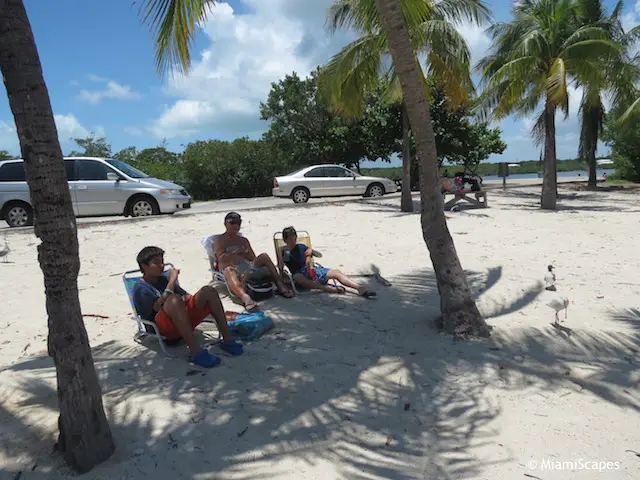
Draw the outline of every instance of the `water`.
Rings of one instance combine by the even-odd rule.
[[[557,178],[580,177],[578,176],[584,177],[586,181],[588,178],[588,172],[576,170],[577,171],[557,172]],[[534,179],[538,178],[537,173],[520,174],[514,173],[510,173],[507,178],[507,182],[510,179]],[[602,177],[606,173],[609,177],[614,171],[614,169],[597,169],[597,177]],[[483,180],[500,180],[503,178],[493,175],[489,175],[487,176],[483,176]]]

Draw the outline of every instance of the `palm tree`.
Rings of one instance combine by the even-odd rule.
[[[405,212],[413,211],[413,202],[411,198],[411,172],[410,126],[400,87],[393,65],[388,59],[389,53],[385,33],[377,20],[363,17],[368,14],[367,5],[372,3],[368,0],[335,0],[329,11],[327,20],[329,28],[332,33],[341,28],[350,28],[360,34],[360,38],[346,46],[323,68],[319,80],[319,87],[334,109],[346,117],[362,117],[365,97],[377,87],[382,79],[385,90],[384,98],[388,103],[401,105],[403,133],[403,172],[401,210]],[[430,0],[413,0],[419,4],[424,4],[424,11],[428,13],[426,18],[415,17],[418,22],[409,24],[408,28],[414,51],[426,59],[426,76],[423,80],[428,96],[430,91],[427,78],[443,88],[453,107],[466,102],[474,89],[470,74],[470,51],[464,39],[454,27],[465,18],[479,25],[491,19],[488,10],[481,0],[444,0],[437,3]]]
[[[34,211],[34,232],[41,242],[38,248],[38,258],[43,273],[49,326],[48,351],[56,366],[60,415],[58,446],[69,465],[79,472],[86,472],[109,457],[116,450],[104,410],[101,390],[96,374],[78,296],[77,277],[80,265],[76,223],[66,177],[63,158],[49,96],[31,26],[22,0],[4,0],[0,9],[0,67],[18,134]],[[184,71],[190,64],[189,47],[197,23],[205,17],[207,0],[144,0],[141,9],[147,22],[155,27],[158,70],[164,71],[175,66]]]
[[[413,48],[407,25],[428,21],[433,5],[427,2],[413,2],[409,0],[375,0],[359,2],[364,15],[359,16],[370,24],[380,24],[385,34],[395,73],[401,86],[407,111],[416,142],[417,155],[420,159],[420,188],[422,207],[421,219],[424,239],[429,251],[434,269],[441,301],[442,325],[445,331],[458,335],[488,336],[490,331],[476,306],[467,282],[466,275],[460,263],[444,214],[444,204],[440,189],[437,154],[422,73]]]
[[[596,158],[597,146],[604,126],[605,109],[603,101],[604,95],[609,95],[615,99],[614,103],[630,98],[631,93],[634,87],[634,75],[631,61],[628,57],[628,51],[633,42],[636,34],[632,31],[626,34],[623,29],[620,18],[623,7],[622,0],[616,5],[611,15],[607,16],[601,0],[576,0],[578,20],[578,24],[584,26],[597,26],[603,28],[611,40],[620,46],[619,54],[614,58],[610,59],[606,67],[592,72],[583,80],[579,74],[577,84],[583,86],[583,95],[580,108],[581,127],[579,149],[579,156],[588,165],[589,173],[588,188],[596,188],[597,178],[597,165]]]
[[[34,232],[41,242],[38,248],[38,259],[43,273],[49,326],[48,351],[53,358],[57,373],[59,407],[60,411],[58,444],[69,464],[81,473],[87,471],[110,456],[115,448],[108,422],[104,412],[101,390],[96,374],[78,296],[77,277],[80,266],[76,224],[59,141],[49,97],[30,23],[22,0],[5,0],[0,11],[0,66],[16,126],[34,211]]]
[[[604,61],[617,54],[619,47],[611,40],[605,28],[597,25],[580,25],[577,20],[577,8],[574,0],[524,0],[513,5],[513,20],[494,24],[489,30],[493,38],[492,53],[479,63],[485,86],[482,107],[493,119],[500,119],[512,114],[528,115],[536,111],[542,102],[543,108],[532,130],[537,144],[544,144],[544,169],[541,205],[543,209],[555,210],[557,198],[555,118],[557,109],[569,116],[569,101],[568,84],[579,75],[583,79],[595,78]]]

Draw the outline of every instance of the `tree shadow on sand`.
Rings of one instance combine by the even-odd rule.
[[[276,322],[275,331],[246,346],[245,356],[224,360],[222,366],[206,372],[192,367],[182,359],[169,360],[138,344],[112,341],[95,346],[92,351],[103,390],[106,410],[118,445],[115,456],[82,478],[218,478],[253,479],[289,476],[303,477],[314,468],[324,466],[326,478],[373,479],[473,479],[486,476],[493,466],[518,461],[506,450],[492,458],[479,453],[487,445],[495,444],[498,433],[494,424],[502,409],[495,397],[486,394],[487,386],[529,394],[543,391],[550,397],[569,388],[583,389],[598,399],[638,412],[638,396],[632,376],[635,367],[623,358],[638,352],[638,334],[575,332],[569,339],[550,328],[496,329],[487,341],[458,342],[431,327],[440,310],[437,289],[431,270],[419,270],[393,278],[391,288],[378,287],[379,300],[371,301],[352,295],[309,294],[292,300],[276,299],[263,305]],[[54,372],[50,358],[43,356],[23,360],[0,371],[0,421],[4,431],[0,439],[0,455],[5,466],[0,476],[28,472],[27,478],[56,479],[69,472],[58,455],[50,453],[55,440],[57,407]],[[500,267],[483,272],[468,272],[473,291],[487,295],[503,276]],[[518,310],[532,301],[531,295],[493,300],[491,318]],[[592,366],[591,373],[577,376],[565,374],[578,363]]]

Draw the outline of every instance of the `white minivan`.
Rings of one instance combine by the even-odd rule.
[[[125,163],[115,159],[91,157],[65,157],[64,162],[74,210],[76,216],[93,216],[120,215],[136,217],[171,213],[191,207],[191,197],[184,188],[171,182],[153,178]],[[33,213],[28,185],[25,180],[23,159],[0,161],[0,214],[11,227],[29,226],[33,224]]]

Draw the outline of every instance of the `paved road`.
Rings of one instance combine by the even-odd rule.
[[[244,211],[280,208],[306,208],[326,204],[362,201],[362,197],[339,197],[318,199],[313,197],[308,203],[303,205],[295,205],[290,198],[260,197],[258,198],[251,198],[229,199],[194,203],[190,209],[176,213],[174,217],[218,212],[222,214],[232,211]],[[82,218],[78,219],[79,228],[85,225],[100,223],[131,222],[144,221],[148,218],[156,218],[150,217],[133,219],[119,216],[112,217],[102,217]],[[541,179],[520,179],[516,180],[506,180],[509,187],[541,185]],[[3,220],[0,220],[0,231],[10,233],[32,232],[32,227],[10,229]],[[502,180],[489,180],[484,182],[485,188],[489,190],[500,188],[502,184]],[[585,181],[584,176],[574,178],[558,178],[559,183],[570,183],[578,181]],[[384,199],[399,198],[401,193],[394,193],[383,197]],[[414,192],[414,199],[420,194]]]

